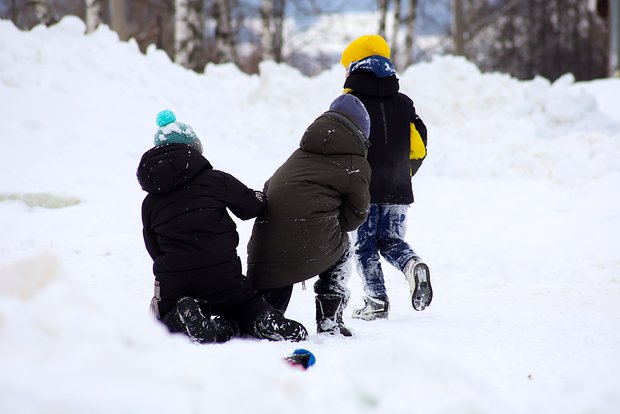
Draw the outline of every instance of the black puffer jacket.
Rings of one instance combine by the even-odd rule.
[[[345,81],[344,87],[352,90],[351,94],[360,99],[368,111],[371,120],[370,145],[367,158],[372,170],[372,177],[370,186],[371,202],[375,204],[410,204],[414,201],[411,183],[411,178],[418,170],[424,159],[414,160],[409,160],[410,138],[410,123],[414,124],[426,147],[427,141],[427,132],[426,127],[416,112],[412,100],[404,94],[399,92],[399,82],[395,75],[385,78],[379,78],[369,71],[365,70],[359,70],[350,74]]]
[[[142,156],[137,172],[138,180],[143,189],[148,192],[142,206],[143,233],[146,247],[154,262],[153,271],[161,286],[162,300],[159,307],[161,317],[171,310],[179,299],[184,296],[207,300],[215,314],[225,313],[256,297],[255,291],[242,273],[241,263],[236,251],[239,239],[235,223],[227,213],[227,209],[243,220],[256,217],[264,210],[263,195],[250,189],[229,174],[213,169],[208,160],[190,146],[181,144],[169,144],[152,148]]]
[[[346,115],[335,112],[327,112],[318,118],[309,126],[301,140],[300,146],[274,174],[265,185],[268,206],[264,214],[256,220],[248,247],[248,276],[257,288],[264,289],[283,287],[308,279],[327,269],[343,254],[348,242],[348,232],[356,229],[367,217],[370,199],[368,188],[370,177],[370,168],[365,158],[366,151],[362,144],[364,136]]]

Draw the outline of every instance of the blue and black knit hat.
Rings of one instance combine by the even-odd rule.
[[[177,122],[175,114],[169,110],[163,110],[157,114],[156,121],[158,128],[154,138],[154,145],[157,146],[174,143],[183,144],[187,144],[201,153],[203,150],[201,142],[193,130],[190,126],[180,122]]]

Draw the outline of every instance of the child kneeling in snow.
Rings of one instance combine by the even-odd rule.
[[[157,119],[158,128],[154,140],[155,146],[143,155],[137,171],[137,177],[142,189],[148,193],[142,204],[143,235],[147,250],[154,261],[153,269],[155,276],[155,296],[151,305],[154,315],[166,325],[170,332],[184,332],[197,343],[224,342],[240,334],[247,334],[258,338],[299,341],[307,338],[307,331],[300,323],[283,317],[282,313],[272,308],[257,293],[242,273],[241,263],[236,250],[239,240],[235,224],[227,212],[227,208],[236,216],[244,220],[254,218],[263,212],[265,205],[264,195],[247,187],[231,175],[214,169],[202,155],[202,144],[190,126],[179,122],[170,110],[159,112]]]
[[[351,294],[346,284],[350,276],[350,262],[351,252],[348,233],[356,229],[367,217],[370,200],[369,187],[371,170],[366,158],[369,142],[370,118],[362,102],[352,95],[341,95],[332,102],[329,110],[321,115],[306,129],[299,146],[265,184],[264,191],[269,199],[268,208],[255,222],[248,246],[248,277],[270,304],[284,312],[288,305],[294,284],[319,275],[314,285],[316,313],[317,333],[352,336],[352,332],[344,323],[342,315]]]

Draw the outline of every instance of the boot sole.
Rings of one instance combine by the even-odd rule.
[[[411,289],[412,283],[414,287],[411,293],[411,299],[413,308],[417,311],[422,311],[431,304],[433,293],[430,278],[430,272],[428,266],[423,263],[419,263],[414,266],[413,275],[406,275]]]
[[[193,342],[201,343],[212,342],[216,342],[214,329],[209,329],[210,325],[206,319],[195,300],[191,299],[181,300],[177,303],[177,308],[181,320],[187,334]]]

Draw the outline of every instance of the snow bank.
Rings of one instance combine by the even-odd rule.
[[[235,143],[247,150],[238,157],[246,161],[257,161],[254,154],[267,150],[282,158],[295,146],[305,127],[324,110],[339,92],[344,80],[344,71],[338,66],[314,78],[306,78],[287,66],[267,62],[262,64],[260,76],[244,75],[232,65],[208,66],[206,75],[198,75],[172,64],[163,52],[150,48],[146,57],[141,55],[135,42],[121,43],[106,26],[87,36],[82,35],[85,26],[79,19],[69,17],[51,28],[38,27],[30,33],[21,33],[8,22],[1,22],[2,37],[24,39],[2,43],[0,80],[4,94],[12,103],[5,115],[34,134],[47,136],[48,143],[57,131],[65,142],[77,141],[81,135],[95,135],[103,143],[118,142],[115,136],[100,135],[113,122],[115,134],[122,134],[125,149],[138,152],[150,144],[146,138],[153,133],[152,114],[164,107],[173,108],[180,118],[193,126],[206,143],[206,150],[219,158],[220,142]],[[599,177],[610,171],[618,172],[620,165],[614,162],[620,154],[619,125],[600,111],[595,98],[582,88],[576,88],[572,77],[568,74],[552,84],[541,78],[523,83],[503,74],[482,74],[473,64],[457,57],[436,57],[432,62],[415,65],[401,75],[401,90],[413,98],[431,133],[429,153],[439,154],[429,158],[425,173],[440,177],[495,178],[550,178],[567,184],[583,178]],[[70,128],[71,118],[79,109],[87,119],[88,130],[80,132]],[[37,95],[36,101],[20,102],[26,91]],[[20,161],[16,159],[7,169],[13,172]]]
[[[522,82],[503,74],[483,74],[472,64],[459,57],[435,57],[432,62],[414,65],[402,75],[402,89],[411,93],[421,114],[432,129],[434,139],[429,150],[442,155],[429,158],[428,173],[444,177],[463,177],[473,179],[504,178],[542,178],[572,185],[577,181],[604,176],[610,172],[619,172],[620,165],[615,161],[620,149],[619,120],[613,120],[601,112],[594,96],[575,86],[573,75],[565,75],[553,83],[541,78]]]
[[[260,76],[243,75],[232,65],[209,66],[203,76],[173,65],[165,54],[151,47],[144,56],[133,41],[123,43],[105,26],[85,36],[83,22],[69,16],[53,27],[20,32],[9,21],[0,21],[0,108],[2,119],[0,174],[0,413],[90,412],[95,413],[153,412],[352,413],[615,413],[620,405],[617,377],[620,316],[617,305],[620,265],[616,248],[620,224],[619,167],[620,143],[617,93],[620,81],[576,85],[568,75],[552,84],[542,78],[523,83],[502,74],[483,74],[464,59],[441,56],[401,73],[401,89],[412,97],[429,128],[429,156],[415,181],[416,202],[411,210],[408,240],[430,262],[436,293],[433,305],[423,313],[412,312],[403,276],[385,264],[392,309],[389,320],[370,324],[349,319],[351,309],[361,303],[361,285],[356,275],[351,278],[352,300],[344,319],[358,334],[354,340],[313,335],[303,346],[315,352],[318,362],[310,372],[296,371],[280,361],[296,344],[238,340],[219,346],[193,347],[184,338],[171,336],[147,314],[153,275],[141,236],[140,204],[144,196],[134,176],[138,159],[152,145],[157,112],[167,107],[196,131],[212,164],[258,189],[297,145],[305,129],[342,90],[344,71],[340,66],[309,79],[283,64],[262,63]],[[289,313],[313,330],[313,294],[296,289]],[[252,223],[239,222],[242,260]],[[45,194],[42,202],[29,203],[28,194]],[[60,200],[59,208],[45,208]]]

